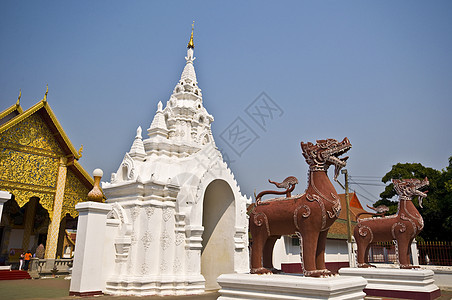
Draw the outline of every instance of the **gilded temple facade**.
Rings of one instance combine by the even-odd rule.
[[[78,151],[74,148],[47,102],[47,90],[43,99],[25,112],[20,105],[20,94],[16,103],[0,113],[0,191],[5,191],[12,194],[11,200],[5,203],[0,225],[0,257],[4,260],[14,261],[20,254],[15,252],[33,250],[41,243],[45,245],[45,259],[54,259],[62,256],[66,249],[63,249],[67,221],[75,225],[78,213],[75,209],[75,204],[87,200],[87,195],[93,186],[93,180],[78,162],[81,156],[82,148]]]

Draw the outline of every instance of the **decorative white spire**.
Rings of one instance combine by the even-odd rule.
[[[142,138],[142,129],[140,125],[137,129],[137,133],[129,153],[130,156],[134,158],[139,158],[137,159],[143,160],[145,156],[146,155]]]
[[[153,120],[148,130],[148,136],[151,137],[160,136],[166,138],[167,138],[168,131],[166,123],[164,114],[163,113],[163,105],[161,101],[160,100],[157,106],[157,110]]]
[[[193,65],[193,61],[197,58],[194,57],[194,47],[193,36],[194,26],[194,22],[193,20],[191,36],[189,42],[187,46],[187,56],[185,57],[186,61],[186,65],[182,73],[180,82],[187,83],[191,85],[197,85],[196,73]]]
[[[202,146],[208,143],[214,143],[210,125],[214,118],[207,112],[202,103],[202,94],[197,82],[196,74],[193,62],[195,58],[193,57],[194,50],[193,33],[194,29],[193,24],[190,39],[187,48],[186,62],[179,81],[175,87],[172,94],[165,107],[159,102],[155,116],[148,130],[149,139],[144,141],[147,154],[164,149],[164,147],[158,146],[157,148],[157,143],[176,143],[180,145],[184,144],[185,149],[184,152],[194,151],[198,146]],[[170,146],[169,149],[177,149]]]

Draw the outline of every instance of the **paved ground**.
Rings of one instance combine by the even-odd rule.
[[[70,281],[61,277],[59,278],[53,278],[33,280],[16,280],[0,281],[0,299],[5,300],[34,299],[34,300],[55,299],[64,299],[69,300],[80,299],[80,297],[68,296],[69,292]],[[186,296],[167,296],[163,297],[157,296],[139,297],[127,296],[129,297],[106,296],[84,297],[82,299],[87,300],[91,299],[102,300],[112,299],[117,300],[146,299],[165,300],[216,300],[220,293],[207,293],[202,295]],[[452,291],[442,291],[442,295],[438,300],[452,300]],[[380,299],[372,297],[367,299],[371,300]]]
[[[69,296],[70,281],[61,277],[59,278],[52,278],[32,280],[8,280],[0,281],[0,300],[7,300],[32,299],[34,300],[55,299],[82,299],[87,300],[91,299],[102,300],[112,299],[117,300],[145,299],[166,300],[213,300],[219,298],[219,293],[207,293],[202,295],[184,296],[167,296],[163,297],[159,296],[137,297],[131,296],[124,297],[114,296],[105,296],[81,297]]]

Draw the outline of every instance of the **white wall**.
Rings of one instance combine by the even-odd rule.
[[[280,269],[281,267],[281,263],[301,263],[300,252],[300,246],[292,244],[292,238],[289,236],[282,236],[275,244],[273,256],[273,263],[275,268]],[[348,262],[348,253],[347,244],[346,240],[327,239],[325,253],[325,262]]]
[[[328,262],[348,262],[348,251],[347,244],[346,240],[327,239],[326,247],[325,252],[325,261]]]
[[[300,254],[300,246],[292,245],[292,238],[289,236],[283,236],[275,243],[273,255],[273,264],[276,269],[281,269],[281,263],[301,263]]]

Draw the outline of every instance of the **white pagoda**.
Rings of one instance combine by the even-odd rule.
[[[214,119],[203,106],[202,94],[198,84],[194,67],[193,29],[187,49],[186,64],[180,78],[164,108],[162,102],[158,103],[156,113],[147,131],[148,138],[143,139],[141,126],[139,127],[130,151],[125,154],[117,172],[112,174],[110,182],[101,184],[111,209],[106,222],[102,276],[105,280],[104,293],[123,295],[147,295],[192,294],[220,288],[215,279],[223,273],[245,273],[249,271],[247,204],[252,202],[243,196],[233,175],[216,146],[211,131],[211,124]]]

